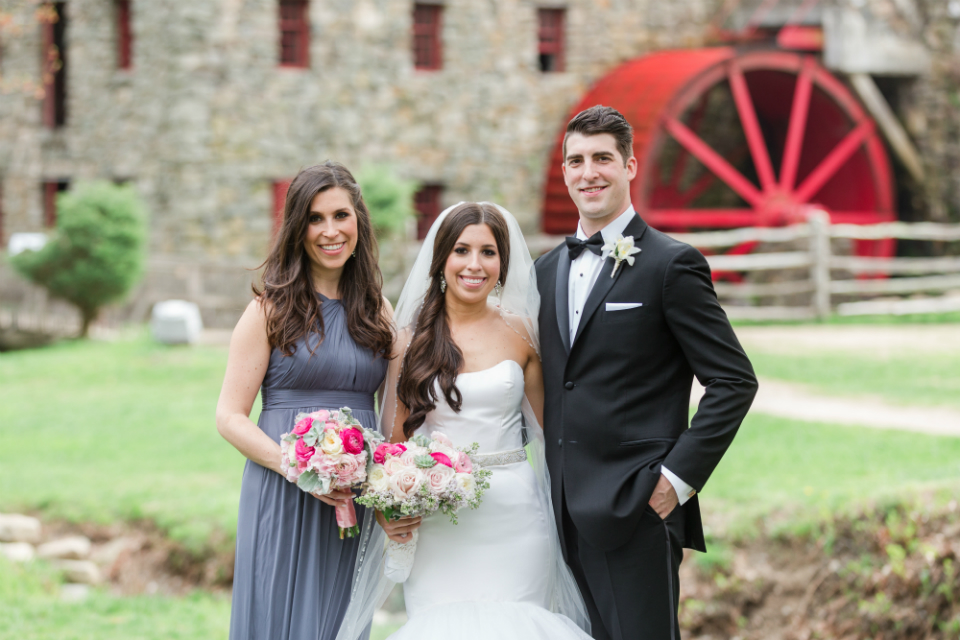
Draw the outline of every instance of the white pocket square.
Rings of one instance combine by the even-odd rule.
[[[643,303],[618,303],[607,302],[605,305],[605,311],[615,311],[626,310],[635,308],[643,306]]]

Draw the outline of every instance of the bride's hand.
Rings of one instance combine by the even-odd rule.
[[[342,505],[351,500],[355,497],[353,493],[349,491],[341,491],[333,490],[326,494],[321,495],[316,493],[310,494],[326,504],[335,508]]]
[[[384,530],[390,540],[401,544],[405,544],[411,541],[413,531],[420,527],[422,518],[418,516],[416,517],[405,516],[397,520],[387,520],[381,511],[376,511],[376,517],[377,521]]]

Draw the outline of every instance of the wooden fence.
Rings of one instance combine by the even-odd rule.
[[[910,314],[960,311],[960,256],[920,258],[874,258],[834,254],[834,247],[839,241],[896,239],[942,242],[960,242],[960,225],[897,222],[863,226],[845,224],[831,225],[826,212],[812,212],[805,224],[775,228],[743,228],[729,231],[671,234],[675,238],[704,251],[710,265],[713,271],[739,274],[776,273],[796,278],[762,282],[748,276],[744,282],[717,281],[714,288],[730,318],[756,320],[801,320],[825,318],[834,311],[840,315]],[[762,243],[764,250],[776,245],[787,245],[788,250],[723,256],[722,251],[746,243]],[[557,245],[562,239],[555,236],[537,236],[530,239],[531,251],[538,253]],[[800,300],[793,304],[783,304],[784,299]],[[924,295],[904,300],[903,295]]]

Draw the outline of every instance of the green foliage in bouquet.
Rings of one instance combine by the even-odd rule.
[[[62,299],[77,307],[82,317],[81,337],[87,336],[90,325],[104,305],[121,300],[142,276],[144,269],[146,230],[146,209],[132,186],[120,186],[101,181],[77,184],[73,190],[59,194],[57,201],[57,227],[50,241],[40,251],[24,251],[11,259],[14,268],[28,279],[47,289],[51,296]]]
[[[388,165],[370,164],[361,167],[356,176],[362,192],[364,200],[370,212],[375,234],[380,238],[403,232],[409,219],[415,216],[415,210],[413,206],[413,197],[418,187],[417,182],[401,179]]]

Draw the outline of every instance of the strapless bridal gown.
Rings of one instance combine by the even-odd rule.
[[[521,409],[524,396],[524,372],[518,363],[508,359],[487,370],[459,374],[456,384],[462,395],[462,411],[454,412],[442,398],[418,432],[427,435],[437,431],[447,435],[456,447],[468,447],[477,441],[481,455],[497,454],[490,483],[478,510],[464,509],[458,513],[459,524],[453,525],[445,515],[435,514],[423,520],[412,569],[403,589],[409,622],[390,638],[394,640],[468,639],[527,640],[589,640],[589,636],[565,616],[551,612],[557,560],[554,529],[549,524],[545,494],[539,488],[536,474],[523,454],[523,420]]]

